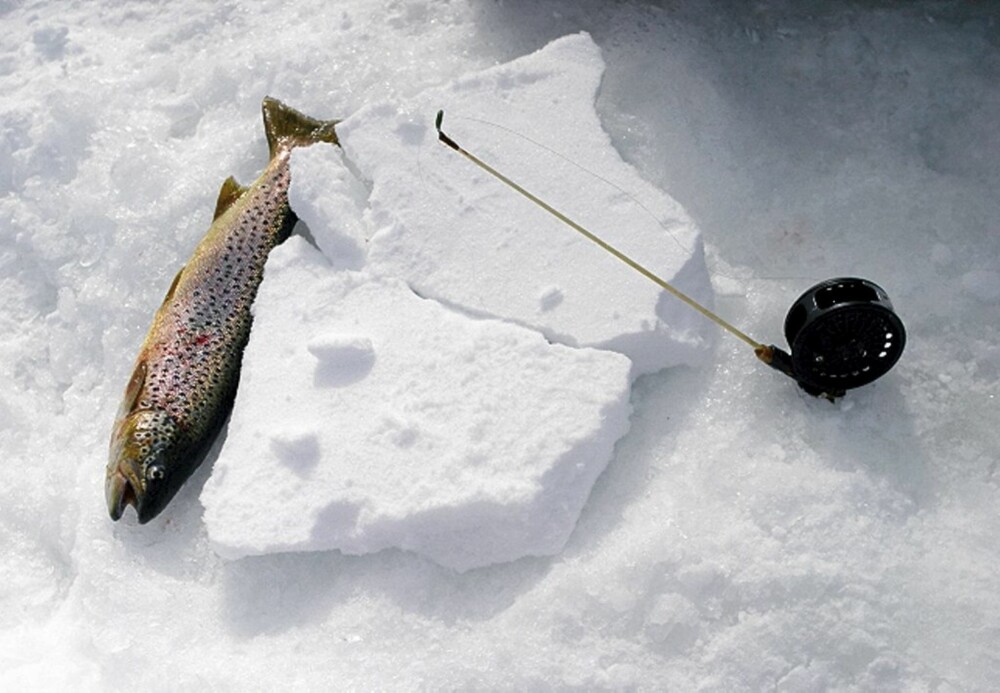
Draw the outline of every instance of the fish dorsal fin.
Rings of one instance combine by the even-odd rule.
[[[325,142],[340,145],[335,130],[338,120],[324,121],[307,116],[271,97],[265,97],[262,104],[263,119],[271,159],[280,149],[298,146],[305,146],[318,142]]]
[[[248,188],[240,185],[233,176],[229,176],[221,186],[213,218],[213,220],[218,218],[246,192]]]

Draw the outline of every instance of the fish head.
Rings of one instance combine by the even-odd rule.
[[[134,506],[140,524],[144,524],[161,512],[183,483],[187,475],[178,474],[174,463],[181,441],[181,431],[174,418],[164,411],[153,409],[140,409],[130,413],[117,422],[112,435],[105,487],[109,513],[113,520],[119,520],[128,505]]]

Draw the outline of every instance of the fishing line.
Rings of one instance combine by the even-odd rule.
[[[694,249],[685,245],[663,221],[634,194],[620,185],[549,146],[523,133],[496,122],[471,116],[453,114],[449,117],[476,123],[494,128],[504,132],[511,136],[525,141],[545,151],[571,166],[611,187],[629,199],[660,227],[685,254],[690,255],[694,254]],[[819,275],[769,275],[758,275],[757,279],[774,281],[803,280],[816,281]],[[745,279],[724,273],[715,267],[712,274],[742,283]],[[759,265],[766,267],[767,263],[751,249]]]
[[[827,280],[812,287],[794,303],[785,320],[785,335],[791,347],[791,354],[773,345],[765,345],[755,340],[633,259],[462,147],[442,131],[443,111],[438,111],[435,122],[439,141],[662,288],[752,347],[759,360],[795,380],[807,393],[831,400],[844,395],[846,390],[872,382],[890,369],[901,355],[905,340],[905,331],[884,289],[867,280],[849,277]]]
[[[534,139],[530,136],[514,130],[501,124],[478,118],[458,115],[458,119],[471,121],[493,127],[526,141],[544,150],[568,164],[608,185],[624,195],[640,208],[659,226],[666,232],[671,239],[685,254],[690,255],[694,253],[693,249],[685,246],[645,204],[632,193],[609,179],[573,160],[545,144]]]

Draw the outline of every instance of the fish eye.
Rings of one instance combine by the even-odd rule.
[[[165,471],[163,467],[159,465],[151,465],[147,470],[146,475],[149,480],[162,480],[165,475]]]

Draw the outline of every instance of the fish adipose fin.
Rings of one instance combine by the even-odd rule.
[[[220,190],[213,218],[213,220],[218,218],[242,196],[248,189],[248,187],[242,186],[237,182],[233,176],[229,176],[223,183]]]
[[[323,142],[340,145],[334,127],[340,120],[324,121],[307,116],[271,97],[265,97],[262,104],[263,121],[271,159],[281,149]]]

